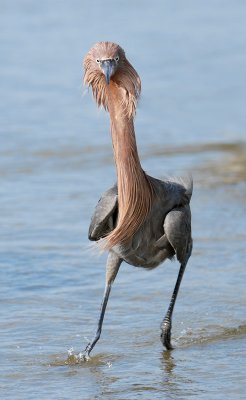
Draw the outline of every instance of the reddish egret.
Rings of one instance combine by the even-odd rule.
[[[124,50],[118,45],[110,42],[100,42],[93,46],[84,59],[84,66],[85,70],[84,81],[86,85],[91,86],[94,97],[98,106],[102,106],[109,112],[111,129],[112,142],[117,173],[117,184],[103,194],[94,211],[89,229],[89,239],[93,241],[102,241],[103,247],[109,251],[106,268],[106,283],[96,333],[82,354],[83,359],[88,359],[91,351],[100,337],[105,312],[111,288],[122,261],[135,266],[151,269],[156,267],[167,259],[172,259],[175,255],[180,264],[180,270],[167,312],[161,324],[161,340],[166,349],[172,349],[171,340],[171,327],[173,310],[184,271],[192,250],[190,200],[192,193],[192,179],[176,179],[162,181],[147,175],[141,166],[136,143],[134,128],[134,119],[137,102],[141,89],[141,81],[136,71],[126,58]]]

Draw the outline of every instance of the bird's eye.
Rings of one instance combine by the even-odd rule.
[[[119,56],[116,56],[115,59],[116,62],[120,61],[119,60]]]
[[[97,58],[96,61],[99,65],[100,61],[99,58],[98,60]]]

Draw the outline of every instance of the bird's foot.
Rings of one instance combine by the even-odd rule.
[[[78,364],[85,361],[89,361],[90,359],[90,358],[89,354],[91,349],[90,350],[89,345],[87,345],[84,351],[79,353],[80,354],[75,354],[73,348],[69,349],[68,352],[68,356],[66,362],[66,363],[71,365]]]
[[[84,350],[85,351],[78,353],[80,354],[75,354],[73,350],[73,348],[69,350],[68,351],[68,357],[67,362],[70,364],[78,364],[82,362],[88,361],[90,360],[90,356],[89,356],[91,349],[91,344],[89,343]]]
[[[86,347],[83,352],[79,353],[78,356],[77,356],[80,361],[88,361],[90,360],[90,356],[89,355],[92,349],[91,343],[88,343]]]
[[[89,361],[91,359],[88,352],[86,351],[82,351],[84,352],[79,353],[77,357],[77,358],[79,362],[84,361]]]
[[[164,346],[165,346],[167,350],[172,350],[173,348],[173,347],[171,343],[171,321],[170,319],[165,317],[161,325],[161,333],[160,338],[163,345]]]

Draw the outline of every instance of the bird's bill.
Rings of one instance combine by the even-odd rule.
[[[106,59],[108,60],[103,60],[101,63],[101,67],[105,76],[105,77],[107,84],[109,84],[111,77],[114,74],[116,65],[115,62],[115,60],[111,59]]]

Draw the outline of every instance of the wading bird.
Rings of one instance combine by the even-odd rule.
[[[192,193],[192,179],[177,179],[161,181],[146,174],[140,163],[136,142],[133,122],[137,103],[141,89],[141,81],[136,71],[126,58],[124,50],[118,45],[111,42],[99,42],[92,47],[84,59],[84,84],[90,86],[98,106],[102,106],[109,112],[110,118],[112,142],[117,173],[117,184],[102,195],[95,209],[89,229],[89,239],[93,241],[100,241],[105,249],[109,251],[106,268],[106,283],[96,333],[81,355],[82,359],[88,359],[91,351],[100,337],[105,312],[111,288],[117,274],[122,261],[135,266],[151,269],[156,267],[167,259],[172,259],[175,255],[180,264],[180,270],[167,312],[161,324],[161,340],[166,349],[172,349],[171,340],[171,326],[173,310],[184,271],[192,250],[190,200]]]

